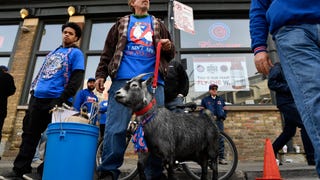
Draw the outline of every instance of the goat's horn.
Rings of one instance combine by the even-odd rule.
[[[151,74],[153,74],[153,72],[148,72],[150,73],[144,73],[137,76],[132,79],[133,80],[139,80],[145,76]]]

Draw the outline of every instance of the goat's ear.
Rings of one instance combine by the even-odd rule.
[[[146,87],[152,83],[153,81],[153,76],[150,76],[149,78],[142,82],[142,86]]]
[[[154,76],[151,75],[146,81],[147,81],[146,84],[149,85],[153,82]]]

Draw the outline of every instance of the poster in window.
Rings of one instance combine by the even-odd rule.
[[[219,91],[249,91],[249,83],[246,62],[244,57],[211,57],[209,58],[196,58],[193,60],[194,68],[194,74],[195,92],[201,92],[208,91],[208,86],[213,83],[219,85]]]
[[[193,13],[193,9],[191,7],[181,3],[177,1],[173,1],[173,5],[174,5],[173,9],[174,15],[174,24],[175,28],[186,32],[188,33],[195,34],[194,25]]]

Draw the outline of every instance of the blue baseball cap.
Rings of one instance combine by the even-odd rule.
[[[218,85],[216,84],[210,84],[209,86],[209,90],[214,89],[218,89]]]
[[[3,65],[2,66],[1,64],[0,69],[4,71],[8,71],[9,70],[7,66]]]
[[[90,77],[87,82],[91,82],[94,81],[95,83],[95,78],[91,77]]]

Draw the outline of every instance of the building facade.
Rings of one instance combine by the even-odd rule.
[[[264,138],[275,139],[282,130],[281,116],[273,103],[273,94],[268,90],[266,78],[256,72],[250,47],[249,22],[249,14],[250,0],[184,0],[178,1],[192,8],[194,24],[184,24],[189,27],[194,27],[194,32],[188,32],[176,28],[179,23],[191,23],[185,17],[191,14],[175,14],[173,0],[152,0],[149,13],[158,17],[167,25],[176,46],[176,59],[182,61],[186,68],[190,81],[190,88],[187,101],[199,102],[201,98],[207,95],[209,84],[214,83],[218,84],[220,93],[228,103],[228,117],[225,123],[226,132],[232,137],[238,148],[240,160],[263,160]],[[131,13],[126,0],[111,1],[107,0],[81,0],[73,1],[53,0],[49,1],[43,0],[0,0],[1,4],[0,11],[0,65],[7,65],[15,79],[17,90],[14,96],[9,98],[8,112],[3,131],[3,139],[2,146],[6,148],[2,157],[7,158],[14,157],[19,147],[22,131],[22,122],[28,102],[31,82],[38,71],[47,53],[60,45],[61,41],[61,25],[68,21],[78,22],[83,29],[83,34],[79,44],[85,55],[86,67],[85,80],[94,76],[107,33],[118,17]],[[300,138],[295,137],[294,142],[303,148]],[[100,99],[107,99],[107,93],[99,94]],[[277,56],[270,54],[276,60]],[[270,41],[270,48],[274,47]]]

